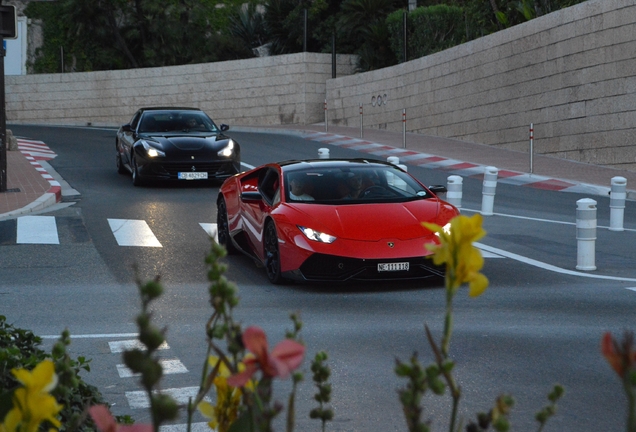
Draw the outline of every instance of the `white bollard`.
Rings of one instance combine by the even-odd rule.
[[[611,179],[610,208],[610,225],[609,230],[614,231],[623,231],[624,214],[626,195],[626,178],[618,176]]]
[[[586,198],[577,201],[576,219],[577,239],[577,262],[576,269],[589,271],[596,270],[595,261],[595,244],[596,236],[597,216],[596,201],[592,199]]]
[[[399,161],[399,157],[395,156],[391,156],[387,157],[387,162],[397,166],[406,172],[407,170],[407,166],[404,164],[400,164]]]
[[[489,166],[485,167],[483,184],[482,195],[482,205],[481,214],[486,216],[493,215],[494,200],[497,182],[498,170],[496,167]]]
[[[327,148],[320,148],[319,150],[318,148],[318,153],[319,159],[329,159],[329,149]]]
[[[462,190],[463,177],[455,175],[452,175],[447,178],[447,190],[446,201],[455,206],[459,210],[461,210]]]

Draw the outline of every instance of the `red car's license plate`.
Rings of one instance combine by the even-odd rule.
[[[408,271],[409,269],[409,262],[400,262],[396,263],[379,263],[378,266],[378,272],[389,271]]]

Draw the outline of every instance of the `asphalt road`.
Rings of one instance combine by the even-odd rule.
[[[0,241],[0,312],[18,327],[27,328],[41,335],[56,335],[67,326],[74,336],[71,353],[93,358],[92,370],[85,378],[99,387],[117,414],[130,414],[139,421],[148,420],[148,410],[133,408],[127,395],[141,389],[134,378],[121,378],[116,367],[123,362],[109,343],[130,339],[135,330],[134,317],[139,309],[132,267],[135,263],[144,279],[160,273],[166,292],[153,308],[157,324],[167,326],[169,347],[162,355],[183,365],[187,372],[166,375],[162,388],[179,389],[197,386],[205,349],[204,323],[212,311],[208,305],[204,257],[211,243],[200,224],[216,222],[217,186],[191,184],[135,188],[128,176],[117,174],[114,159],[114,130],[11,126],[14,134],[44,141],[59,155],[50,163],[65,180],[83,195],[79,203],[49,213],[57,219],[61,245],[22,245]],[[480,242],[498,252],[499,258],[487,258],[484,270],[491,285],[481,298],[469,298],[464,290],[455,297],[454,308],[455,323],[451,354],[457,363],[456,377],[464,392],[459,412],[466,419],[490,408],[498,394],[512,394],[517,402],[511,416],[515,430],[537,430],[533,414],[547,403],[547,394],[556,382],[566,386],[566,395],[559,404],[559,411],[544,430],[565,431],[623,430],[626,405],[620,383],[599,352],[600,340],[605,330],[620,335],[624,329],[634,328],[636,273],[634,269],[636,226],[629,216],[635,214],[636,202],[627,202],[624,233],[598,229],[595,272],[576,272],[575,202],[584,196],[498,184],[494,216],[484,218],[488,236]],[[242,301],[235,314],[246,325],[259,325],[267,331],[273,345],[291,326],[288,313],[299,310],[305,325],[302,333],[311,357],[319,350],[327,350],[332,371],[334,420],[328,431],[406,431],[396,391],[406,383],[393,374],[396,357],[407,361],[415,350],[424,366],[433,360],[423,332],[424,324],[441,337],[444,309],[444,292],[440,283],[382,283],[359,285],[269,285],[263,269],[244,256],[229,256],[229,278],[238,284]],[[313,158],[322,144],[287,135],[240,132],[230,134],[241,143],[244,163],[254,166],[274,160]],[[138,248],[117,245],[107,219],[144,220],[163,246]],[[297,411],[297,431],[319,430],[318,422],[307,419],[308,410],[315,406],[308,362],[304,364],[306,379],[300,389]],[[449,398],[427,396],[423,417],[432,420],[435,430],[444,430],[450,409]],[[461,210],[468,215],[481,208],[481,181],[465,178]],[[447,172],[409,166],[409,171],[427,184],[446,184]],[[598,226],[609,226],[609,200],[598,197]],[[361,157],[354,151],[332,146],[331,157]],[[0,237],[8,238],[16,223],[0,221]],[[285,401],[287,382],[277,387],[277,397]]]

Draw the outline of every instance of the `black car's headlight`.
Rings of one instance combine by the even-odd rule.
[[[217,153],[220,156],[225,157],[229,157],[233,155],[234,151],[234,144],[233,140],[229,139],[227,146],[225,147]]]
[[[142,140],[141,143],[143,146],[145,150],[147,156],[151,158],[160,157],[165,157],[165,153],[164,152],[153,147],[148,144],[147,142]]]
[[[308,228],[301,226],[297,226],[300,230],[308,239],[319,242],[324,243],[329,243],[327,244],[333,243],[336,239],[336,237],[331,235],[316,231],[310,228]]]

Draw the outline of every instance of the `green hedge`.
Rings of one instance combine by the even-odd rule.
[[[460,44],[466,41],[466,30],[462,24],[465,20],[463,8],[441,4],[427,7],[419,7],[407,14],[407,18],[408,60],[425,56]],[[403,36],[403,16],[404,10],[399,10],[394,12],[387,17],[387,25],[391,34],[390,38],[391,48],[399,60],[404,61],[403,49],[404,45]]]
[[[75,432],[91,432],[97,430],[90,417],[85,415],[85,409],[90,406],[98,404],[105,404],[103,397],[97,388],[86,383],[80,376],[81,371],[90,371],[90,361],[81,356],[74,360],[66,353],[66,348],[70,343],[69,331],[64,331],[59,340],[54,344],[51,355],[40,348],[42,339],[28,330],[17,328],[7,322],[5,316],[0,315],[0,422],[11,408],[12,404],[11,399],[13,391],[19,384],[10,370],[23,368],[29,370],[33,370],[37,364],[46,359],[50,359],[54,362],[59,381],[52,394],[63,407],[59,417],[62,424],[59,431],[71,430]],[[122,423],[132,423],[132,419],[127,416],[117,418]]]

